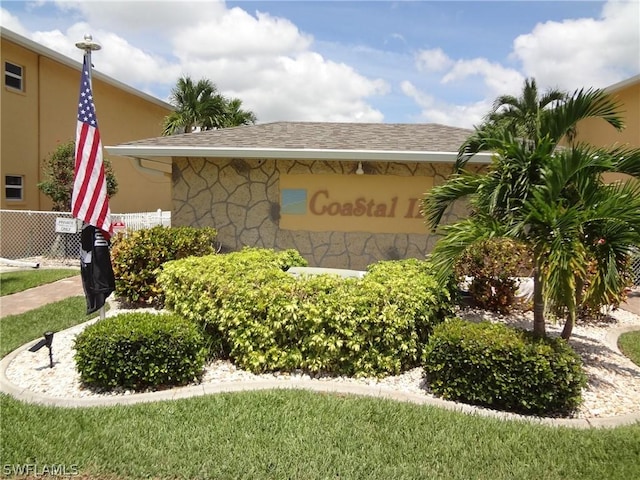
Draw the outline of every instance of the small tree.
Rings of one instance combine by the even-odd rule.
[[[52,211],[71,211],[71,203],[75,171],[75,141],[69,141],[58,146],[44,161],[43,167],[44,181],[37,185],[40,190],[53,201]],[[109,159],[104,159],[104,164],[107,187],[107,193],[110,198],[118,192],[118,185]]]

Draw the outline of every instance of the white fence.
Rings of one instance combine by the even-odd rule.
[[[632,256],[631,261],[632,284],[636,286],[640,286],[640,248],[638,248],[636,254]]]
[[[76,261],[79,257],[80,233],[70,212],[29,211],[19,210],[0,210],[0,258],[11,259],[23,259],[44,258],[65,261]],[[159,225],[171,227],[171,212],[159,211],[152,212],[117,214],[111,214],[116,230],[138,230]]]

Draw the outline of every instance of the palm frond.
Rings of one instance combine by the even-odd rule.
[[[624,129],[624,123],[620,108],[621,104],[610,96],[602,89],[581,89],[576,91],[564,101],[548,112],[543,118],[542,131],[547,134],[556,142],[568,134],[579,121],[588,118],[601,118],[618,130]]]
[[[478,188],[484,180],[482,175],[473,173],[467,172],[453,175],[443,184],[433,187],[430,191],[426,193],[420,203],[421,213],[425,217],[427,226],[431,229],[435,229],[439,224],[446,209],[455,201],[463,198],[476,192]]]
[[[499,223],[488,217],[474,217],[441,227],[440,231],[444,236],[440,238],[428,258],[434,266],[434,273],[437,279],[442,282],[446,281],[453,273],[456,262],[462,253],[471,245],[477,242],[490,238],[504,236],[506,232],[505,228]]]

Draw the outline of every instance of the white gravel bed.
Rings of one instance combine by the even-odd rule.
[[[574,416],[580,418],[608,417],[627,414],[640,413],[640,368],[613,348],[606,345],[607,334],[613,329],[630,326],[640,327],[640,317],[624,310],[617,310],[610,313],[606,320],[596,324],[575,326],[570,342],[583,359],[589,380],[588,385],[583,392],[583,404]],[[67,398],[102,397],[116,395],[129,395],[134,392],[98,393],[82,387],[75,368],[73,343],[76,335],[88,324],[83,324],[55,334],[53,344],[54,368],[49,368],[48,349],[44,348],[34,353],[24,350],[15,357],[8,366],[5,373],[9,381],[18,387],[50,397]],[[313,378],[307,375],[295,373],[254,374],[237,368],[230,361],[215,361],[207,365],[201,384],[218,384],[268,379],[286,383],[293,379],[307,379],[320,382],[337,382],[381,386],[431,397],[423,378],[422,368],[414,368],[400,375],[377,379],[355,379],[344,377]],[[458,313],[463,317],[473,320],[500,321],[532,329],[532,313],[509,316],[500,316],[477,310],[465,310]],[[563,325],[546,324],[548,335],[559,335]],[[105,316],[110,317],[126,311],[113,307]]]

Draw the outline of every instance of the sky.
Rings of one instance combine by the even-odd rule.
[[[74,46],[88,33],[103,47],[91,56],[95,70],[167,102],[179,77],[211,80],[225,97],[241,99],[243,108],[254,112],[259,123],[286,121],[433,123],[469,128],[480,123],[499,95],[518,95],[526,78],[535,78],[541,92],[554,87],[572,92],[581,88],[603,88],[640,74],[640,0],[573,1],[424,1],[412,0],[390,1],[238,1],[194,0],[177,1],[149,0],[19,1],[3,0],[0,4],[0,25],[80,62],[83,52]]]

